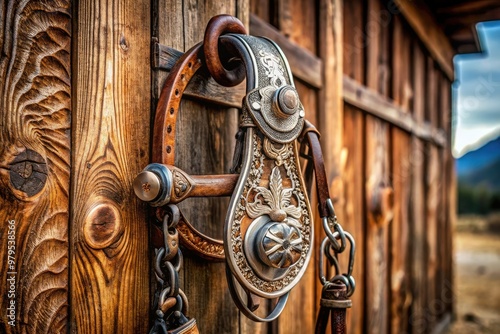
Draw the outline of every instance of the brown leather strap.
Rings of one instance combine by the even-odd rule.
[[[318,199],[318,207],[321,219],[330,215],[330,214],[326,205],[326,201],[330,198],[328,182],[325,169],[322,151],[319,139],[320,135],[317,129],[308,121],[306,121],[301,135],[302,139],[306,138],[310,149],[310,155],[312,159],[315,173]]]
[[[347,287],[343,284],[328,283],[328,285],[323,289],[321,297],[321,305],[316,324],[315,334],[325,334],[328,323],[328,320],[331,314],[331,334],[346,334],[346,308],[350,307],[351,303],[347,296]]]
[[[327,331],[326,330],[328,324],[328,320],[330,315],[330,309],[326,307],[321,306],[318,315],[316,323],[315,332],[315,334],[323,334]]]
[[[203,46],[204,50],[206,66],[209,72],[216,82],[224,86],[232,87],[242,82],[245,78],[245,70],[240,60],[237,62],[233,68],[229,70],[225,68],[221,62],[221,54],[219,54],[219,37],[224,34],[230,33],[247,34],[246,30],[241,21],[231,15],[223,14],[213,17],[209,22],[205,31]],[[224,56],[228,56],[226,49]]]

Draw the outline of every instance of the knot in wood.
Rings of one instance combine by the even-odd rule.
[[[91,247],[95,249],[103,249],[117,242],[122,234],[121,217],[119,210],[113,203],[107,202],[96,204],[88,213],[83,227],[85,242]]]
[[[35,195],[42,190],[47,180],[47,168],[45,159],[38,153],[30,149],[26,149],[18,155],[15,158],[10,164],[10,179],[12,186],[16,189],[25,193],[30,197]]]

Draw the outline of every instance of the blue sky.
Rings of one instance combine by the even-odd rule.
[[[455,130],[453,148],[453,153],[456,158],[469,151],[477,148],[500,135],[500,21],[477,23],[476,28],[481,48],[483,53],[457,55],[454,59],[456,80],[453,88],[454,102],[454,120]]]

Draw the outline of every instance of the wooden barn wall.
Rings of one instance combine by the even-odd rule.
[[[15,228],[15,262],[0,274],[3,282],[15,274],[16,328],[1,317],[0,333],[146,333],[151,322],[150,304],[154,286],[150,270],[151,249],[148,243],[148,208],[132,193],[132,180],[150,160],[151,122],[159,92],[167,73],[151,67],[151,41],[183,51],[200,41],[209,18],[225,12],[239,17],[253,34],[269,36],[277,41],[288,57],[308,119],[321,131],[330,188],[340,222],[357,240],[357,255],[354,270],[357,285],[347,317],[350,333],[429,333],[448,321],[453,307],[451,233],[455,211],[453,163],[450,147],[450,64],[443,66],[446,53],[428,49],[434,44],[422,38],[422,30],[413,28],[417,21],[406,4],[402,13],[393,1],[369,0],[319,0],[312,2],[293,0],[236,0],[214,1],[165,0],[144,1],[82,0],[37,1],[4,1],[0,5],[0,75],[2,79],[0,106],[1,143],[0,148],[0,260],[10,259],[6,235]],[[282,316],[271,324],[253,323],[240,314],[232,302],[224,278],[224,263],[207,263],[187,253],[181,275],[182,287],[191,301],[190,314],[197,319],[201,333],[278,333],[313,332],[320,291],[316,251],[303,279],[292,292]],[[228,172],[237,124],[237,109],[185,100],[178,122],[177,165],[192,174]],[[220,238],[227,200],[197,199],[183,205],[183,211],[201,230]],[[316,215],[316,250],[323,236],[320,221]],[[0,295],[8,297],[10,286],[1,284]],[[7,309],[10,296],[0,303],[2,310]]]
[[[353,306],[350,326],[357,333],[426,333],[431,332],[450,320],[453,300],[451,264],[452,259],[451,238],[451,226],[454,212],[452,207],[453,171],[450,148],[451,80],[424,46],[393,2],[356,0],[344,2],[344,72],[346,76],[344,116],[344,144],[348,152],[344,175],[347,220],[360,227],[356,234],[359,247],[358,265],[356,269],[357,291],[362,297],[362,307]],[[382,202],[381,208],[373,204]]]

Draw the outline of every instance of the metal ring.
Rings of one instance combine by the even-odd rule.
[[[250,319],[257,322],[270,322],[276,319],[280,315],[284,308],[287,302],[290,291],[279,297],[279,298],[274,308],[270,314],[264,318],[258,316],[251,311],[247,306],[242,299],[238,291],[236,284],[238,284],[235,279],[228,265],[226,265],[226,273],[228,285],[233,300],[241,312]],[[241,289],[243,287],[240,285]]]
[[[345,233],[342,228],[340,224],[336,220],[336,216],[332,217],[323,217],[322,220],[323,227],[326,234],[330,240],[334,248],[337,253],[341,253],[345,250],[346,244],[346,240]],[[330,228],[329,219],[334,219],[333,228],[335,232],[332,233]],[[337,241],[338,236],[340,239],[340,245]],[[339,233],[336,236],[335,233]]]
[[[340,271],[338,261],[335,257],[330,255],[328,248],[332,244],[328,242],[331,240],[327,237],[325,237],[322,242],[320,248],[319,261],[320,265],[319,272],[319,277],[320,281],[323,285],[327,284],[328,281],[324,270],[324,257],[326,256],[330,262],[330,266],[334,266],[335,268],[335,275],[337,275]]]
[[[173,265],[175,270],[178,272],[179,272],[181,267],[182,267],[183,262],[183,258],[181,250],[180,251],[180,247],[177,251],[177,253],[169,262]]]
[[[219,51],[219,37],[224,34],[230,33],[247,34],[246,30],[240,20],[232,16],[225,14],[221,15],[217,15],[210,20],[205,31],[203,47],[207,69],[216,82],[224,86],[232,87],[242,82],[245,77],[245,71],[241,62],[236,68],[229,70],[225,68],[221,62]]]
[[[354,293],[356,286],[355,280],[353,276],[347,276],[347,278],[350,284],[349,285],[347,288],[348,288],[347,296],[349,297]]]
[[[173,204],[170,204],[166,206],[167,211],[163,219],[163,230],[165,231],[169,229],[170,228],[175,228],[177,225],[180,219],[180,211],[177,205]]]
[[[155,260],[154,265],[155,274],[163,281],[165,280],[165,276],[162,269],[161,268],[161,262],[164,257],[165,253],[165,248],[163,247],[161,248],[160,248],[155,256]]]
[[[179,280],[178,273],[175,269],[171,262],[166,262],[166,267],[168,274],[165,279],[166,280],[166,284],[171,287],[171,292],[170,290],[169,297],[170,297],[178,295],[179,291]]]

